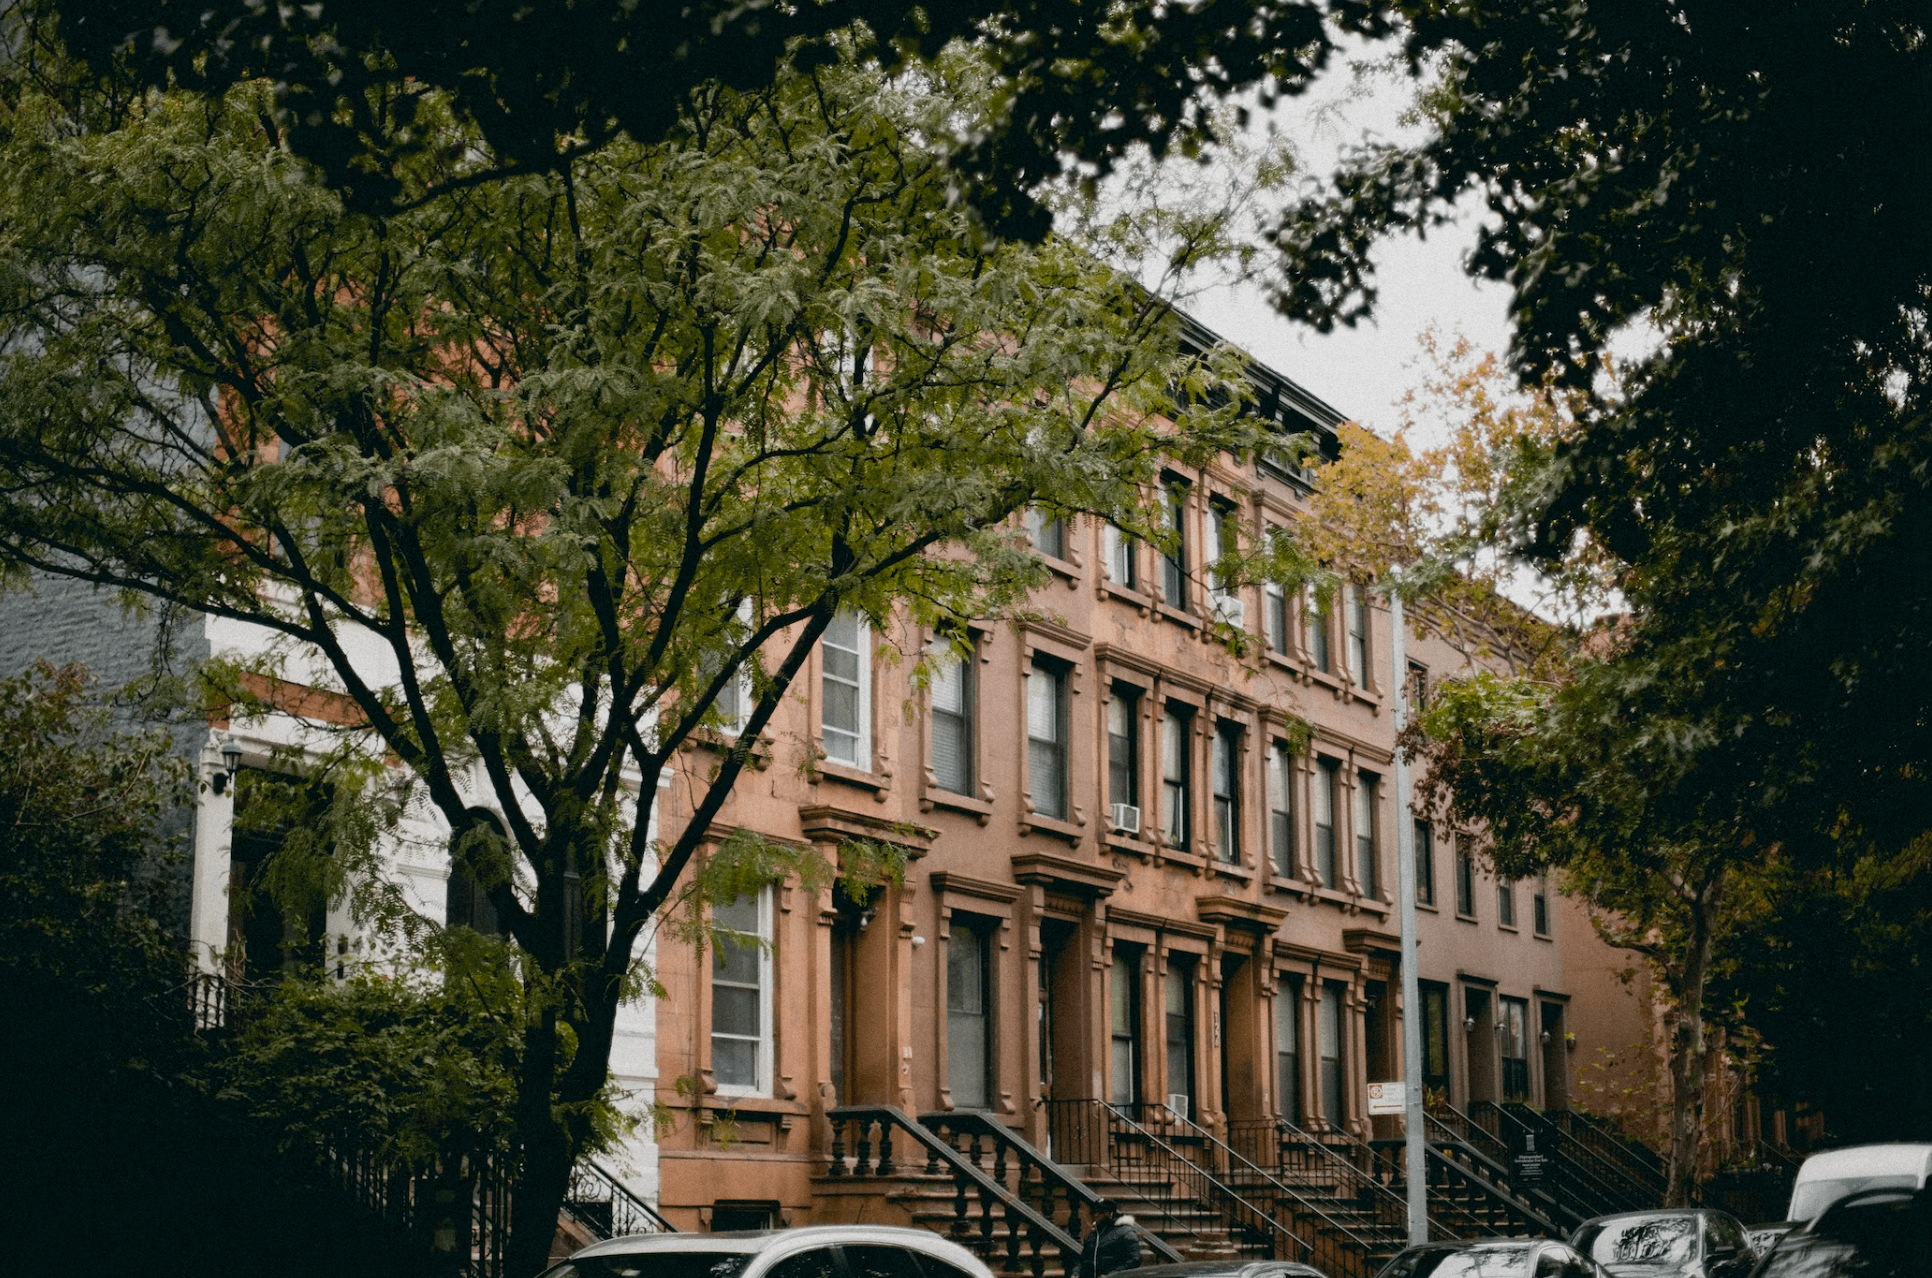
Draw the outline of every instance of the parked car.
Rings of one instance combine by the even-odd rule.
[[[1570,1243],[1616,1278],[1745,1278],[1757,1257],[1749,1243],[1743,1224],[1728,1212],[1704,1207],[1609,1214],[1585,1222],[1573,1233]]]
[[[1605,1271],[1566,1243],[1542,1238],[1507,1238],[1411,1245],[1391,1259],[1375,1278],[1607,1278]]]
[[[1761,1258],[1768,1254],[1787,1233],[1798,1227],[1800,1222],[1787,1220],[1771,1222],[1763,1222],[1746,1227],[1747,1245],[1757,1257]]]
[[[1859,1190],[1887,1188],[1917,1189],[1925,1186],[1932,1171],[1932,1143],[1892,1143],[1859,1146],[1813,1154],[1803,1162],[1796,1177],[1786,1217],[1799,1222],[1814,1220],[1833,1203]]]
[[[830,1225],[768,1231],[700,1234],[639,1234],[604,1240],[580,1250],[543,1273],[542,1278],[994,1278],[990,1269],[970,1252],[934,1233],[918,1229],[854,1225]]]
[[[1832,1204],[1814,1220],[1787,1233],[1772,1252],[1754,1270],[1751,1278],[1921,1278],[1932,1271],[1932,1190],[1891,1188],[1856,1191]]]
[[[1284,1261],[1248,1261],[1234,1259],[1223,1261],[1200,1261],[1146,1266],[1130,1271],[1134,1278],[1328,1278],[1320,1269],[1303,1263]]]

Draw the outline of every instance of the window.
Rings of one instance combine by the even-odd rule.
[[[1349,649],[1348,656],[1351,673],[1357,685],[1366,688],[1372,683],[1369,674],[1368,619],[1367,592],[1363,586],[1351,583],[1345,587]]]
[[[871,770],[870,713],[870,665],[869,622],[851,609],[841,609],[825,632],[822,644],[822,711],[821,728],[824,751],[830,760],[865,771]]]
[[[1140,1100],[1139,1046],[1141,1039],[1140,950],[1116,945],[1109,980],[1110,1048],[1110,1101],[1116,1105],[1133,1105]]]
[[[1300,978],[1283,976],[1275,1001],[1276,1076],[1277,1098],[1277,1113],[1291,1123],[1299,1124],[1302,1120],[1300,1088],[1301,1081],[1299,1013],[1302,987]]]
[[[1028,507],[1025,513],[1025,524],[1030,545],[1037,553],[1061,560],[1066,559],[1066,526],[1064,520],[1049,515],[1037,507]]]
[[[1324,982],[1319,1002],[1317,1020],[1320,1073],[1319,1086],[1322,1117],[1331,1126],[1339,1128],[1343,1121],[1343,1095],[1342,1038],[1344,985],[1336,982]]]
[[[742,732],[753,707],[750,661],[748,657],[720,691],[714,702],[714,708],[720,722],[720,730],[728,736],[736,736]],[[747,598],[739,606],[737,618],[749,635],[752,616],[752,602]],[[709,667],[715,672],[718,666]]]
[[[774,1265],[768,1272],[768,1278],[838,1278],[833,1248],[828,1246],[792,1255]],[[717,1224],[719,1209],[713,1208],[713,1232],[719,1232]],[[751,1255],[741,1253],[738,1259],[749,1260]],[[577,1278],[577,1275],[563,1275],[562,1278]],[[763,1228],[770,1228],[768,1219]]]
[[[975,703],[972,661],[956,659],[948,654],[940,658],[946,663],[933,673],[930,689],[932,712],[932,764],[935,781],[940,789],[963,795],[972,795],[974,788],[974,737]]]
[[[1115,524],[1109,522],[1103,527],[1104,551],[1103,556],[1104,570],[1109,581],[1125,589],[1138,589],[1134,540]]]
[[[712,1070],[721,1092],[744,1094],[766,1091],[771,1018],[768,991],[770,983],[768,892],[763,890],[712,906],[712,920],[715,930],[711,1040]]]
[[[1139,807],[1138,770],[1138,728],[1137,699],[1132,693],[1116,688],[1109,698],[1107,708],[1108,798],[1110,803]]]
[[[1188,742],[1191,715],[1186,710],[1170,706],[1164,713],[1162,735],[1162,820],[1165,839],[1171,846],[1185,850],[1190,840],[1191,781]]]
[[[1202,557],[1205,566],[1210,570],[1209,581],[1218,616],[1233,625],[1232,609],[1238,606],[1238,597],[1235,590],[1223,577],[1217,568],[1223,558],[1234,546],[1234,511],[1222,502],[1210,501],[1207,507],[1206,534]]]
[[[1194,1063],[1195,1017],[1193,990],[1195,968],[1193,957],[1170,954],[1168,958],[1164,993],[1168,1104],[1183,1118],[1192,1119],[1195,1093]]]
[[[1185,533],[1185,497],[1182,489],[1175,487],[1167,490],[1164,507],[1164,525],[1172,539],[1172,549],[1162,554],[1162,601],[1171,607],[1184,610],[1187,605],[1186,577],[1187,569],[1187,549]]]
[[[1288,652],[1288,607],[1286,593],[1279,583],[1269,582],[1263,588],[1265,637],[1269,650],[1285,656]]]
[[[1532,920],[1534,933],[1539,936],[1549,936],[1551,931],[1550,922],[1549,886],[1547,876],[1539,876],[1532,887]]]
[[[1501,1047],[1504,1099],[1506,1103],[1526,1103],[1529,1098],[1527,1007],[1525,1000],[1514,998],[1502,998],[1499,1005],[1502,1013],[1501,1030]]]
[[[948,1087],[955,1107],[965,1109],[988,1109],[991,1095],[991,1024],[990,939],[995,922],[954,914],[950,921],[947,949],[947,1031]]]
[[[472,831],[467,839],[453,839],[451,865],[446,894],[446,926],[451,927],[468,927],[482,936],[501,935],[501,928],[492,902],[472,868],[487,836],[494,835],[507,849],[508,839],[500,820],[492,813],[480,808],[470,811],[484,828]]]
[[[1339,765],[1331,760],[1319,760],[1311,792],[1315,833],[1315,870],[1320,887],[1334,888],[1336,884],[1336,843],[1335,822],[1336,792],[1339,781]]]
[[[1379,887],[1376,809],[1379,795],[1378,779],[1373,773],[1359,773],[1353,816],[1357,870],[1363,895],[1373,899],[1379,894]]]
[[[1445,986],[1424,983],[1419,990],[1422,1006],[1422,1075],[1425,1088],[1447,1093],[1449,1086],[1449,1063],[1448,990]]]
[[[1031,796],[1035,813],[1063,821],[1068,815],[1068,775],[1065,697],[1066,676],[1062,671],[1045,667],[1037,661],[1026,679],[1028,751]]]
[[[1419,712],[1427,709],[1429,696],[1429,681],[1427,667],[1412,661],[1408,664],[1409,692],[1412,710]]]
[[[1306,640],[1311,664],[1319,671],[1329,672],[1332,667],[1329,639],[1329,609],[1319,599],[1316,591],[1311,586],[1304,597],[1304,615],[1306,626]]]
[[[1455,859],[1456,894],[1456,911],[1459,916],[1474,918],[1474,875],[1473,858],[1469,852],[1458,849]]]
[[[1275,872],[1282,877],[1296,878],[1291,800],[1292,762],[1286,743],[1278,740],[1270,746],[1268,765],[1268,794],[1270,813],[1271,855]]]
[[[847,1244],[842,1247],[846,1278],[926,1278],[921,1266],[925,1258],[909,1249],[895,1246],[869,1245],[862,1246]]]
[[[1509,879],[1499,879],[1497,884],[1498,918],[1499,927],[1514,928],[1516,924],[1514,881]]]
[[[1219,858],[1223,863],[1238,864],[1240,860],[1239,768],[1241,731],[1238,725],[1221,723],[1215,734],[1212,785]]]

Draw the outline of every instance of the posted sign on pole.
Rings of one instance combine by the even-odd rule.
[[[1369,1082],[1367,1112],[1369,1116],[1400,1116],[1405,1113],[1406,1103],[1405,1083],[1401,1081]]]

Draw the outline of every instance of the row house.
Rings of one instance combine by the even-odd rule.
[[[1169,554],[1093,519],[1015,521],[1051,574],[1022,614],[970,627],[967,657],[917,688],[899,655],[947,641],[895,617],[877,628],[854,614],[835,623],[721,814],[715,837],[743,828],[836,854],[847,839],[888,840],[906,853],[906,874],[862,903],[784,885],[718,910],[717,922],[761,938],[763,949],[663,950],[657,963],[670,995],[657,1007],[657,1097],[679,1120],[661,1139],[661,1210],[682,1229],[871,1218],[854,1185],[826,1176],[839,1106],[892,1106],[904,1114],[987,1118],[1067,1162],[1092,1107],[1178,1119],[1239,1149],[1287,1125],[1340,1143],[1396,1134],[1396,1120],[1367,1114],[1367,1082],[1400,1078],[1401,1007],[1396,912],[1398,822],[1415,830],[1425,1086],[1444,1103],[1513,1102],[1565,1108],[1583,1062],[1641,1040],[1645,1013],[1580,908],[1544,882],[1499,882],[1481,867],[1475,842],[1396,809],[1389,611],[1372,589],[1349,584],[1327,601],[1273,587],[1223,588],[1213,574],[1217,548],[1305,516],[1312,474],[1276,458],[1222,459],[1206,469],[1168,469],[1160,495],[1179,545]],[[1312,431],[1332,457],[1340,415],[1286,379],[1257,369],[1261,405],[1290,431]],[[1410,634],[1406,677],[1420,686],[1465,672],[1464,658],[1436,637]],[[695,742],[667,782],[665,820],[674,826],[709,772],[713,746]],[[1252,654],[1234,656],[1212,622],[1248,632]]]

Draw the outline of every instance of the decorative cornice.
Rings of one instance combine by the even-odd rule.
[[[826,805],[800,808],[799,817],[803,833],[809,840],[838,842],[861,839],[891,844],[903,848],[912,857],[924,856],[941,834],[938,830],[910,823],[894,821],[879,816]]]
[[[1021,894],[1020,886],[979,879],[949,871],[940,871],[930,874],[930,881],[935,893],[961,895],[1008,904],[1016,900]]]
[[[1030,853],[1012,856],[1011,861],[1015,879],[1021,884],[1035,884],[1066,893],[1095,898],[1109,896],[1126,876],[1125,872],[1111,867],[1047,853]]]
[[[1196,897],[1197,913],[1204,922],[1213,923],[1271,934],[1288,916],[1288,910],[1265,905],[1236,896],[1218,894]]]

